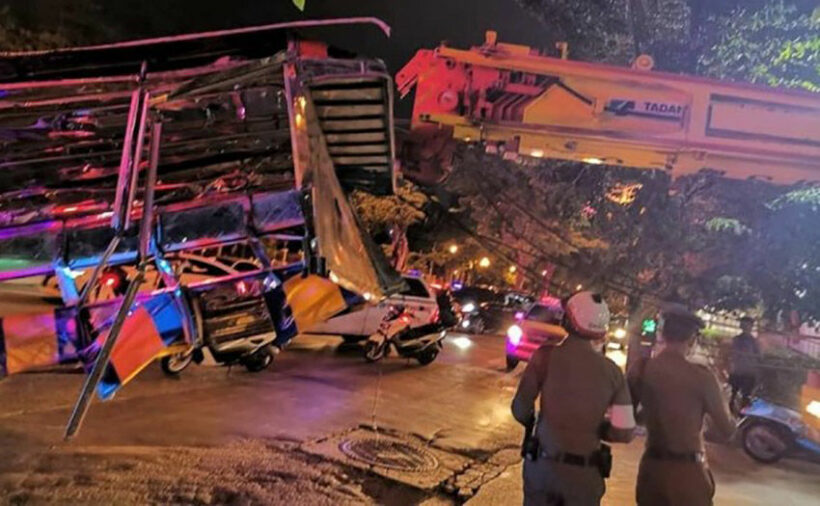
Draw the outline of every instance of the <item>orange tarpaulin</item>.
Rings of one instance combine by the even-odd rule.
[[[39,367],[53,365],[59,363],[59,350],[54,313],[41,313],[39,314],[23,314],[7,316],[2,318],[2,326],[6,359],[6,369],[8,375]]]
[[[348,307],[339,286],[327,279],[316,275],[310,275],[306,277],[296,276],[285,281],[283,288],[298,329],[306,329],[318,322],[326,320]]]
[[[157,330],[152,317],[144,306],[140,304],[125,320],[119,338],[112,351],[110,359],[110,363],[116,372],[121,384],[125,384],[127,382],[148,364],[164,349],[165,345]],[[101,343],[107,338],[108,332],[101,339]]]

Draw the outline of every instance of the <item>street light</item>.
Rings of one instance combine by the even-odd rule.
[[[457,253],[459,248],[458,247],[456,244],[451,244],[448,249],[449,253],[454,254],[456,254]]]
[[[486,268],[490,266],[490,259],[487,257],[483,257],[479,260],[479,264],[478,265],[483,268]]]
[[[509,272],[511,273],[515,273],[517,271],[517,267],[515,265],[511,265],[509,268]]]

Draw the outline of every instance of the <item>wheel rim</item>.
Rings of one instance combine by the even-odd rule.
[[[374,342],[369,342],[366,347],[366,358],[373,360],[378,360],[384,356],[384,350],[386,347]]]
[[[748,429],[746,436],[747,447],[751,453],[763,459],[773,459],[784,452],[787,448],[786,443],[771,429],[763,425],[757,425]]]
[[[193,351],[172,355],[169,357],[168,364],[168,369],[172,372],[179,372],[186,368],[189,365],[193,358]]]

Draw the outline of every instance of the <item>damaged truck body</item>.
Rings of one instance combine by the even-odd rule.
[[[90,371],[66,431],[69,437],[77,431],[93,392],[105,399],[154,359],[164,356],[191,356],[206,347],[218,361],[240,361],[250,369],[267,366],[270,345],[281,348],[302,328],[344,309],[353,299],[378,299],[398,289],[402,282],[359,226],[346,194],[355,188],[384,195],[394,192],[394,149],[392,117],[392,82],[381,61],[361,58],[301,36],[327,25],[372,25],[388,34],[390,28],[372,17],[272,25],[78,48],[0,55],[0,269],[0,281],[47,276],[55,280],[61,303],[45,313],[5,315],[0,322],[0,376],[78,360]],[[241,270],[231,269],[190,283],[175,261],[193,251],[241,245],[253,255]],[[269,245],[274,240],[300,243],[298,260],[273,258]]]

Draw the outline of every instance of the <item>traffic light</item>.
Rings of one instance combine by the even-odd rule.
[[[657,330],[657,321],[652,318],[647,318],[642,321],[641,328],[641,334],[644,336],[654,336]]]

